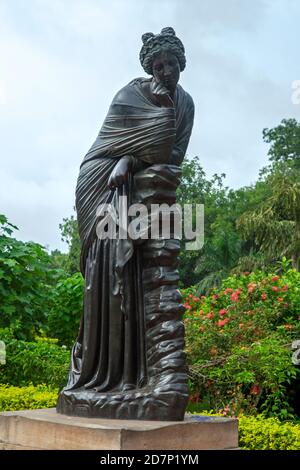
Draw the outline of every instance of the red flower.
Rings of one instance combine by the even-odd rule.
[[[277,300],[278,302],[282,302],[284,299],[280,297],[278,297]]]
[[[226,294],[232,293],[233,291],[233,289],[231,288],[226,288],[224,292]]]
[[[213,312],[209,312],[207,315],[207,318],[212,319],[214,317],[214,313]]]
[[[191,310],[192,307],[191,307],[187,302],[183,304],[185,308],[185,309],[190,310]]]
[[[255,385],[252,385],[250,392],[253,395],[259,395],[261,393],[261,389],[259,385],[257,384],[253,384]]]
[[[237,302],[238,302],[239,298],[239,294],[236,290],[236,292],[232,293],[231,298],[232,301]]]
[[[248,293],[253,293],[253,292],[255,288],[254,286],[250,286],[248,289]]]
[[[276,292],[280,289],[276,286],[272,286],[272,290],[275,292]]]
[[[188,295],[189,298],[193,298],[193,295],[191,294]]]
[[[271,280],[274,282],[277,282],[279,279],[279,277],[277,276],[273,276]]]
[[[289,286],[288,285],[284,285],[281,290],[283,291],[287,291],[289,288]]]
[[[220,328],[221,327],[225,326],[225,324],[229,322],[229,320],[227,317],[226,319],[220,320],[219,320],[217,324]]]
[[[248,284],[248,287],[257,287],[257,284],[254,282],[252,282]]]
[[[220,309],[219,311],[219,315],[222,316],[224,316],[227,312],[227,310],[225,309]]]
[[[264,300],[266,300],[267,299],[267,295],[264,293],[261,294],[261,299]]]
[[[193,403],[199,403],[201,401],[201,397],[200,397],[199,393],[195,392],[196,393],[192,393],[189,398],[189,400]]]
[[[210,379],[208,379],[204,386],[206,387],[204,388],[209,388],[213,383],[214,382]]]

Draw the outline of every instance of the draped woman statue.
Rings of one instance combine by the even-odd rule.
[[[59,396],[57,412],[69,415],[125,419],[164,420],[183,420],[188,397],[187,374],[184,350],[184,328],[181,318],[184,311],[178,289],[178,256],[180,243],[172,231],[168,237],[144,238],[126,237],[99,237],[99,225],[104,215],[101,207],[107,203],[118,217],[121,197],[127,196],[128,204],[139,203],[149,207],[153,204],[174,204],[181,173],[180,166],[184,158],[193,125],[194,107],[192,99],[178,83],[180,72],[184,70],[186,61],[184,46],[171,27],[166,27],[158,34],[147,33],[142,36],[143,44],[140,53],[141,65],[150,78],[136,78],[118,92],[112,102],[98,136],[81,164],[76,191],[76,205],[81,243],[81,270],[85,280],[84,305],[79,334],[72,350],[68,383]]]

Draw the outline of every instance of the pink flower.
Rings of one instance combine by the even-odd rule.
[[[279,290],[277,286],[272,286],[272,290],[275,292],[277,292]]]
[[[276,282],[280,279],[279,278],[278,276],[274,276],[270,279],[274,282]]]
[[[267,299],[267,295],[264,293],[261,294],[261,299],[264,300],[266,300]]]
[[[190,294],[187,296],[192,299],[194,297],[192,296],[194,295]]]
[[[183,304],[185,308],[185,309],[190,310],[191,310],[192,307],[191,307],[187,302]]]
[[[222,316],[224,316],[227,312],[227,310],[225,309],[220,309],[219,311],[219,315]]]
[[[231,288],[226,288],[224,292],[226,294],[232,293],[233,291],[233,289]]]
[[[282,297],[278,297],[277,300],[278,302],[282,302],[284,299]]]
[[[213,312],[209,312],[207,315],[207,318],[212,319],[214,317],[214,313]]]
[[[229,321],[229,320],[227,317],[226,319],[220,320],[218,321],[217,325],[220,327],[222,327],[226,325]]]
[[[204,388],[209,388],[213,383],[214,382],[210,379],[208,379],[204,386],[206,387]]]
[[[284,285],[281,290],[283,291],[287,291],[289,288],[289,286],[288,285]]]
[[[234,292],[233,294],[232,292],[231,299],[232,301],[237,302],[238,302],[239,298],[239,294],[238,292]]]
[[[253,384],[255,385],[252,385],[250,392],[253,395],[259,395],[261,393],[261,389],[259,385],[257,384]]]
[[[200,316],[204,315],[204,311],[202,310],[200,310],[199,313]]]
[[[255,287],[258,285],[254,282],[250,282],[248,285],[248,287],[254,286]]]
[[[216,300],[219,298],[219,295],[217,294],[213,294],[212,297],[215,301]]]
[[[230,408],[229,405],[226,405],[223,410],[222,413],[224,416],[228,416],[226,415],[230,412]]]

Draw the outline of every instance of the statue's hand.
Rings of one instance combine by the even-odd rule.
[[[154,80],[152,80],[150,87],[152,93],[161,106],[168,107],[173,107],[174,103],[171,97],[170,96],[170,91],[161,83],[159,83]]]
[[[128,175],[130,168],[131,162],[131,158],[128,156],[123,156],[125,157],[121,158],[115,167],[110,176],[108,182],[108,187],[112,190],[121,185],[127,181]]]

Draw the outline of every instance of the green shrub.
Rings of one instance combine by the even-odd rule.
[[[78,334],[80,319],[83,306],[83,279],[80,273],[77,273],[68,278],[62,279],[58,282],[53,293],[53,305],[48,320],[47,334],[52,337],[57,338],[61,344],[70,347],[73,345]]]
[[[4,341],[6,346],[6,365],[0,365],[0,383],[18,386],[22,386],[31,384],[38,385],[43,383],[53,387],[63,387],[67,381],[70,358],[70,352],[64,348],[56,345],[55,340],[38,338],[38,342],[25,342],[9,338],[8,334],[4,334],[0,332],[0,339]]]
[[[281,423],[277,418],[266,418],[259,416],[256,418],[243,416],[239,418],[239,443],[240,447],[246,450],[300,450],[300,425],[289,422],[285,422]]]
[[[60,273],[56,270],[51,269],[50,257],[41,245],[31,242],[22,242],[10,236],[16,228],[8,222],[6,217],[0,214],[0,328],[9,328],[13,331],[16,338],[31,341],[40,329],[43,329],[47,323],[47,316],[50,310],[52,303],[52,294],[53,288]]]
[[[238,417],[239,443],[240,448],[244,450],[300,450],[300,424],[288,421],[286,422],[280,422],[276,417],[266,418],[262,415],[255,417],[242,415]],[[193,414],[199,414],[211,416],[220,416],[224,417],[224,413],[216,413],[212,411],[200,411],[195,403],[189,403],[189,411]]]
[[[292,418],[297,414],[297,394],[299,390],[300,369],[293,364],[291,346],[294,339],[300,339],[300,274],[294,270],[288,270],[280,276],[260,272],[231,277],[224,280],[220,289],[214,289],[209,296],[196,297],[192,288],[183,291],[186,310],[184,318],[186,330],[186,350],[190,368],[191,386],[191,401],[202,406],[202,409],[212,409],[216,411],[225,411],[228,415],[255,414],[263,412],[267,416],[276,416],[284,420]]]
[[[38,409],[55,407],[56,405],[58,394],[58,389],[54,389],[44,385],[35,386],[31,385],[22,388],[5,385],[0,385],[0,411],[12,411],[26,409]]]

